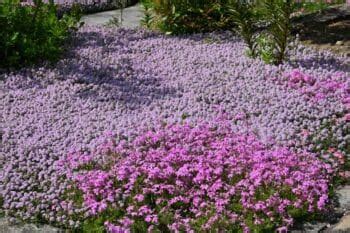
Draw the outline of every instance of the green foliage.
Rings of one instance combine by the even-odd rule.
[[[228,15],[228,0],[216,0],[218,1],[210,0],[151,0],[143,3],[144,7],[148,9],[145,18],[149,18],[146,21],[151,18],[156,27],[167,34],[181,34],[212,31],[219,29],[226,29],[230,28],[230,21]],[[150,17],[151,10],[156,15]]]
[[[294,8],[294,4],[292,0],[265,0],[264,3],[265,7],[264,8],[266,12],[265,16],[269,24],[268,32],[271,36],[272,43],[274,47],[273,49],[274,61],[272,61],[276,64],[281,64],[285,58],[287,45],[291,30],[291,22],[290,18]]]
[[[87,232],[102,233],[106,232],[104,224],[107,220],[111,222],[116,219],[120,218],[124,213],[120,211],[120,210],[116,208],[114,209],[110,208],[101,213],[94,218],[89,218],[82,222],[82,224],[78,232]]]
[[[57,16],[57,10],[52,0],[49,4],[45,4],[40,0],[35,0],[33,6],[24,6],[17,0],[6,0],[0,4],[0,39],[0,67],[19,67],[35,63],[42,60],[55,61],[63,51],[63,47],[64,43],[68,37],[71,30],[75,28],[80,19],[80,15],[78,7],[74,6],[72,12],[68,15],[64,15],[60,20]]]
[[[1,207],[3,206],[4,201],[2,196],[0,196],[0,217],[4,216],[4,214],[2,210],[1,211]]]
[[[257,15],[255,11],[255,4],[250,1],[245,1],[235,0],[231,2],[229,10],[233,21],[236,25],[235,30],[237,33],[241,35],[248,48],[248,55],[254,58],[258,55],[256,49],[257,44],[254,37],[255,28],[254,27],[258,19]]]
[[[144,9],[144,16],[141,21],[141,24],[147,28],[151,28],[154,20],[154,16],[152,14],[152,6],[151,2],[147,0],[145,0],[141,1],[141,2]]]
[[[230,10],[231,16],[236,25],[235,29],[242,37],[248,48],[248,55],[254,58],[259,57],[267,63],[281,64],[285,58],[286,50],[291,29],[291,24],[290,17],[294,8],[294,4],[292,0],[265,0],[260,2],[256,2],[245,0],[232,0],[230,6]],[[266,31],[257,31],[257,25],[264,23],[268,26]]]
[[[333,134],[331,128],[338,123],[334,120],[328,120],[323,122],[319,131],[309,136],[307,140],[315,141],[318,146],[312,149],[313,152],[321,154],[323,152],[329,151],[330,158],[325,159],[326,162],[334,161],[338,161],[340,159],[335,157],[332,151],[335,147],[336,149],[340,143],[336,135]],[[338,165],[338,169],[337,174],[333,179],[332,183],[334,187],[341,186],[339,185],[349,184],[350,180],[346,177],[339,175],[343,172],[350,171],[350,159],[346,156],[343,157],[344,161]],[[330,133],[324,138],[320,139],[318,136],[322,130],[326,130]],[[350,144],[346,144],[348,145],[343,149],[342,153],[346,154],[350,154]],[[343,136],[350,134],[350,128],[347,128]],[[334,190],[331,189],[331,193],[330,196],[334,196]],[[341,117],[341,115],[337,117]]]
[[[260,57],[265,63],[270,64],[274,63],[274,47],[275,47],[270,36],[266,33],[261,33],[256,39],[257,49],[256,53],[259,54]]]

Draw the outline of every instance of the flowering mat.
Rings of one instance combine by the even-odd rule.
[[[235,232],[285,231],[306,216],[316,216],[330,210],[334,184],[348,175],[347,168],[350,140],[350,99],[349,58],[335,56],[326,52],[317,52],[296,44],[290,49],[288,62],[280,66],[273,66],[245,57],[243,41],[228,33],[199,34],[181,37],[169,37],[142,30],[84,27],[75,35],[65,56],[55,65],[24,69],[14,72],[2,74],[0,84],[0,167],[0,203],[6,215],[14,219],[51,224],[64,228],[76,228],[82,231],[136,232],[221,231],[229,230]]]

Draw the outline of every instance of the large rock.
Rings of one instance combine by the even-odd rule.
[[[347,185],[336,191],[338,198],[340,208],[344,209],[345,210],[350,210],[350,185]]]
[[[350,214],[346,215],[340,219],[339,223],[338,223],[334,226],[328,231],[326,232],[333,233],[349,233],[350,231]]]
[[[341,213],[345,213],[343,217],[335,224],[325,232],[330,233],[350,233],[350,185],[346,185],[338,190],[336,192],[338,198],[339,206],[338,210],[343,212]]]
[[[291,233],[317,233],[322,231],[326,229],[327,229],[328,225],[329,225],[328,223],[320,222],[314,222],[310,223],[304,223],[303,225],[295,227],[297,228],[292,230],[291,229]]]

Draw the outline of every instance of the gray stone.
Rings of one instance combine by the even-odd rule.
[[[340,207],[341,208],[345,210],[350,210],[350,185],[346,185],[336,191],[336,195],[337,194]]]
[[[328,223],[318,222],[314,222],[312,223],[306,223],[296,229],[291,231],[291,233],[317,233],[326,229],[330,226],[329,225]]]
[[[334,226],[328,231],[326,232],[331,233],[349,233],[350,231],[350,214],[343,216],[338,223]]]
[[[120,19],[121,11],[119,8],[118,10],[106,11],[93,14],[85,15],[82,18],[82,22],[83,22],[87,25],[93,26],[100,25],[105,25],[111,20],[115,17],[119,19]],[[123,9],[123,20],[121,26],[130,28],[134,28],[140,26],[140,21],[144,15],[143,12],[142,6],[140,4],[136,4],[136,5],[129,7]]]
[[[37,226],[34,224],[33,224],[13,225],[9,223],[7,219],[4,217],[2,218],[0,218],[0,233],[64,233],[65,231],[61,229],[56,228],[48,225],[43,225]]]
[[[344,42],[342,41],[337,41],[336,44],[337,45],[339,46],[344,45]]]

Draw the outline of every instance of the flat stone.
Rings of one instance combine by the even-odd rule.
[[[34,224],[33,224],[13,225],[9,223],[5,217],[1,218],[0,219],[0,233],[61,233],[65,232],[64,230],[60,229],[47,225],[43,225],[37,226]]]
[[[344,186],[338,190],[336,191],[336,195],[337,194],[340,207],[341,208],[346,210],[350,210],[350,185],[345,185],[347,186]]]
[[[346,215],[340,219],[339,223],[334,226],[330,232],[332,233],[349,232],[350,232],[350,214]]]
[[[291,230],[291,233],[317,233],[326,229],[329,227],[329,224],[324,222],[308,222],[296,227],[296,229]]]
[[[143,11],[142,7],[140,4],[136,4],[136,5],[125,8],[124,8],[122,13],[123,15],[121,26],[131,28],[135,28],[140,26],[140,22],[144,14]],[[81,20],[87,25],[93,26],[100,25],[105,25],[111,20],[115,17],[120,21],[121,11],[119,8],[118,10],[106,11],[93,14],[84,15]]]
[[[338,41],[337,40],[336,45],[344,45],[344,42],[342,41]]]

